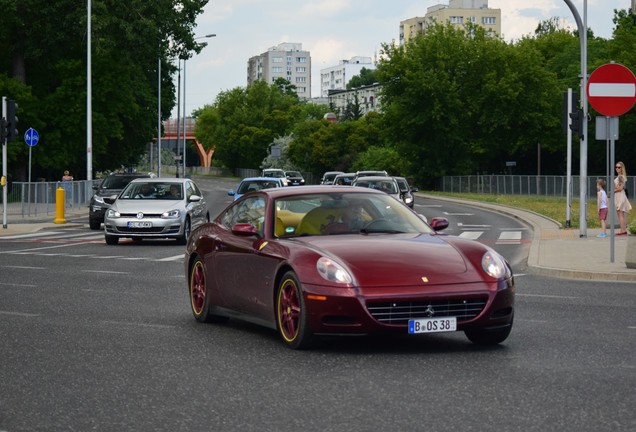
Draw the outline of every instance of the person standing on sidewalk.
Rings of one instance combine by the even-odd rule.
[[[70,197],[72,190],[72,186],[71,182],[75,179],[71,176],[68,170],[65,170],[63,175],[62,178],[62,185],[65,191],[65,205],[68,207],[71,196]]]
[[[620,161],[616,163],[615,167],[617,175],[614,181],[614,200],[615,204],[620,227],[620,232],[616,235],[627,235],[626,224],[627,213],[631,212],[632,207],[625,193],[625,186],[627,182],[627,175],[624,163]]]
[[[602,232],[596,236],[602,238],[607,237],[606,228],[606,221],[608,212],[607,195],[605,189],[606,183],[604,179],[599,178],[596,183],[597,189],[597,204],[599,219],[601,224]]]

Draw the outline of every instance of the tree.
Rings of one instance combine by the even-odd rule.
[[[343,171],[349,171],[360,154],[372,147],[384,147],[381,116],[377,113],[371,112],[361,119],[343,122],[331,123],[323,119],[306,121],[297,123],[294,132],[294,140],[290,143],[288,151],[290,158],[295,165],[306,171],[319,175],[326,171],[338,170]]]
[[[307,113],[298,99],[296,93],[275,83],[270,85],[260,80],[245,88],[238,87],[219,94],[214,104],[203,109],[197,121],[197,138],[206,149],[215,146],[215,157],[230,169],[259,167],[264,158],[268,155],[268,148],[275,138],[287,135],[297,120]]]
[[[346,86],[347,89],[351,89],[364,86],[371,85],[377,82],[376,73],[374,69],[370,69],[363,67],[360,71],[359,75],[354,75],[349,81]]]
[[[449,24],[438,24],[428,28],[426,33],[402,46],[384,45],[384,55],[378,66],[377,75],[383,87],[381,94],[385,117],[384,128],[394,147],[408,162],[405,174],[416,178],[418,183],[431,185],[432,178],[449,174],[468,174],[485,171],[496,172],[511,153],[526,153],[537,145],[536,139],[548,128],[555,128],[560,125],[560,109],[556,110],[550,94],[557,94],[555,76],[540,67],[539,54],[534,50],[517,50],[515,46],[488,35],[482,27],[472,26],[462,29]]]
[[[182,1],[177,9],[172,0],[142,1],[92,0],[92,148],[94,170],[104,170],[136,162],[156,133],[157,93],[157,59],[162,61],[162,116],[167,119],[174,105],[174,89],[172,78],[175,68],[170,62],[176,57],[187,57],[189,52],[201,49],[195,44],[193,32],[196,18],[202,11],[207,0]],[[76,173],[83,172],[86,165],[86,60],[87,42],[86,3],[67,0],[44,2],[33,0],[0,0],[3,13],[0,17],[0,49],[3,53],[0,70],[30,90],[30,97],[25,97],[24,103],[13,94],[6,95],[16,98],[21,108],[21,127],[32,126],[39,130],[41,139],[32,165],[36,176],[58,176],[60,169],[67,168]],[[12,164],[26,167],[24,151],[13,152]],[[62,23],[74,23],[61,30]]]

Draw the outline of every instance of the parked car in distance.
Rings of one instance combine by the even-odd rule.
[[[245,194],[250,192],[277,187],[285,187],[281,178],[271,177],[251,177],[249,178],[244,178],[237,186],[236,190],[229,190],[228,195],[233,197],[235,201]]]
[[[285,171],[285,175],[288,181],[288,185],[291,186],[300,186],[305,185],[305,180],[301,173],[298,171]]]
[[[134,179],[151,177],[151,174],[133,173],[112,173],[107,176],[101,181],[99,185],[95,185],[91,188],[95,191],[89,202],[89,225],[91,230],[99,230],[104,220],[104,216],[108,207],[114,202],[117,196],[125,187],[129,183]]]
[[[418,189],[410,186],[406,178],[397,176],[392,177],[397,181],[400,190],[401,198],[410,208],[414,208],[414,197],[413,193],[418,191]]]
[[[323,174],[320,184],[327,185],[333,184],[333,181],[336,175],[340,174],[344,174],[343,173],[342,171],[328,171]]]
[[[132,180],[125,188],[106,212],[104,223],[105,242],[109,245],[116,245],[121,238],[131,238],[135,241],[140,241],[145,238],[174,238],[181,244],[185,244],[192,230],[210,219],[209,213],[206,202],[199,188],[191,179],[183,178],[152,178]]]
[[[288,186],[288,181],[284,170],[280,169],[275,169],[271,168],[269,169],[263,169],[262,172],[262,177],[268,177],[279,178],[283,180],[284,186]]]
[[[334,178],[333,183],[335,185],[342,185],[351,186],[354,179],[356,175],[357,174],[352,172],[350,173],[345,173],[339,174]]]
[[[363,188],[327,186],[302,186],[261,190],[233,202],[212,221],[194,230],[187,244],[184,259],[184,270],[189,305],[195,320],[202,323],[221,322],[237,318],[268,327],[277,331],[283,344],[292,349],[311,348],[321,335],[362,335],[375,333],[412,334],[462,331],[472,343],[487,345],[499,344],[508,337],[513,326],[515,287],[512,270],[504,258],[493,249],[477,241],[450,235],[437,235],[449,225],[446,218],[433,218],[429,225],[406,206],[381,192]],[[427,339],[422,342],[428,345],[439,339]]]
[[[370,176],[366,176],[364,177],[358,177],[353,181],[352,186],[365,187],[367,188],[379,190],[388,194],[392,196],[398,200],[402,201],[398,184],[396,180],[392,177]]]

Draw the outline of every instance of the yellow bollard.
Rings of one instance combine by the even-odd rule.
[[[53,222],[57,224],[62,224],[66,223],[65,216],[65,189],[59,186],[56,191],[56,217]]]

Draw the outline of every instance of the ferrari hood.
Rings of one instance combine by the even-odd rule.
[[[326,236],[302,238],[308,243],[321,250],[325,254],[347,265],[361,285],[372,286],[397,285],[411,285],[415,281],[437,275],[444,275],[441,279],[445,279],[449,275],[467,272],[467,265],[463,256],[442,237],[425,234],[398,234],[390,235],[366,236],[362,235],[350,236]]]

